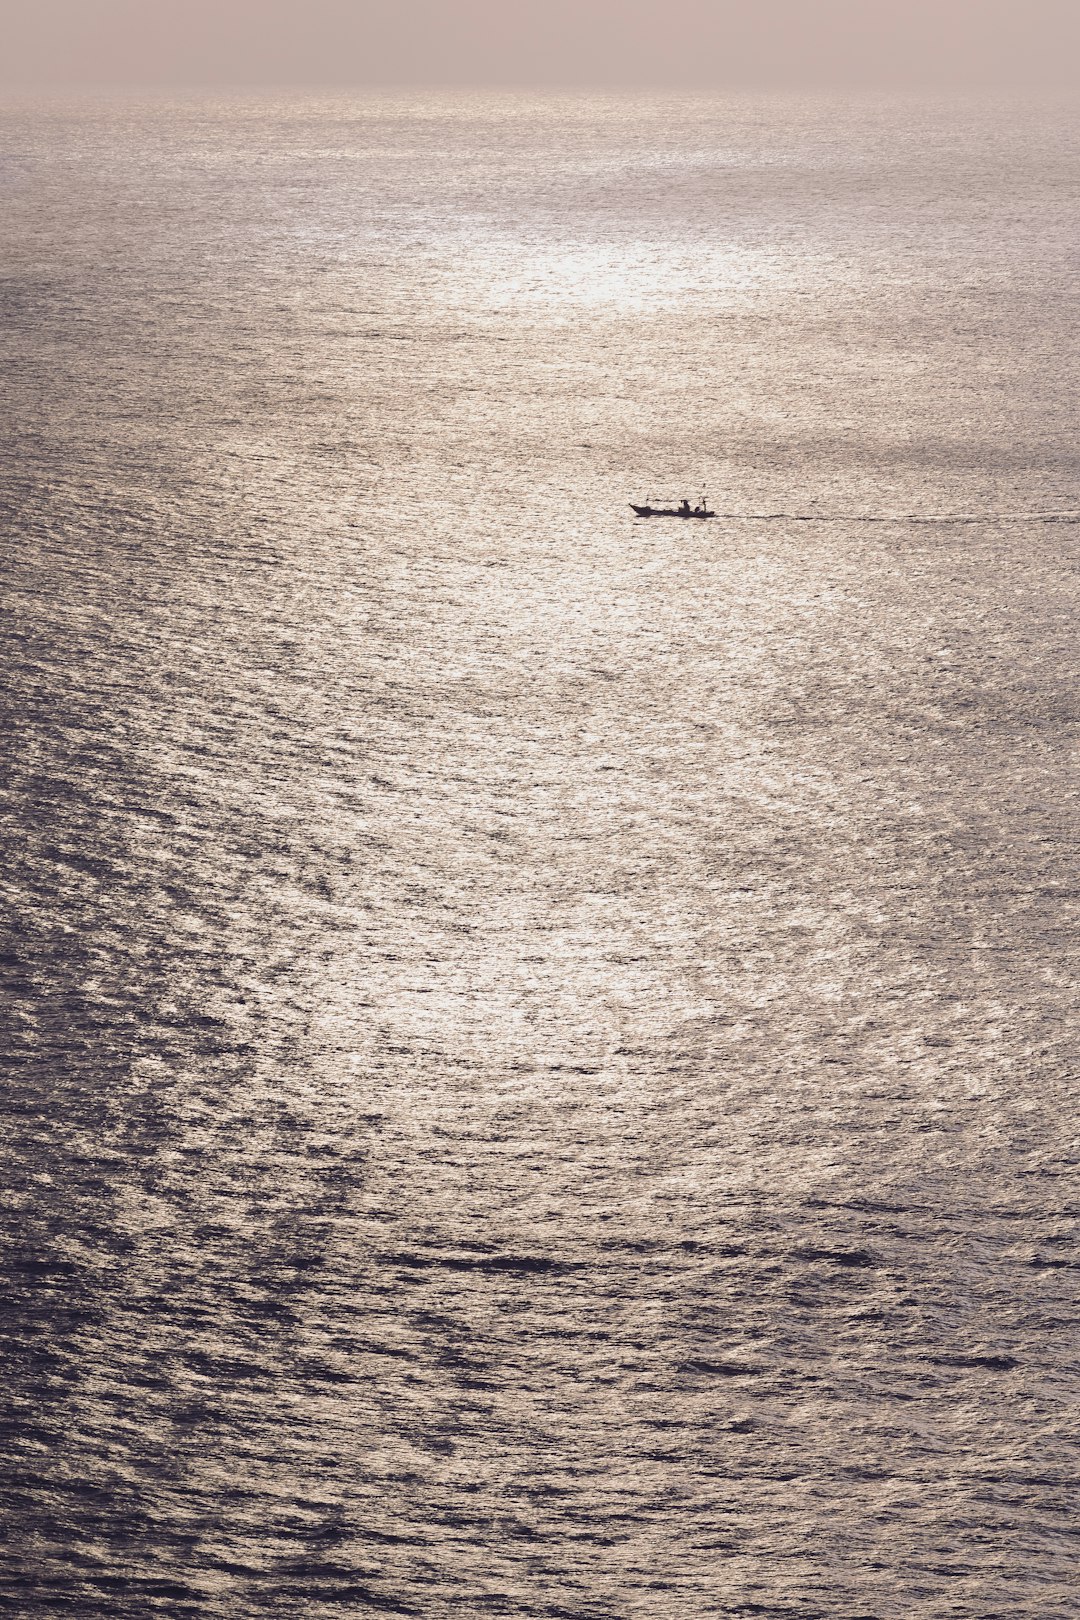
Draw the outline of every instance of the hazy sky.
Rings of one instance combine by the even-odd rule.
[[[626,85],[1038,83],[1076,85],[1080,77],[1080,0],[0,0],[0,80],[9,84],[475,84]]]

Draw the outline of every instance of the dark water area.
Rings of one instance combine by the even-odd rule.
[[[433,97],[5,104],[0,164],[3,393],[3,1217],[0,1609],[22,1617],[311,1617],[371,1613],[663,1620],[1064,1620],[1078,1612],[1077,686],[1079,118],[1034,103]],[[716,522],[635,521],[627,502],[706,486]]]

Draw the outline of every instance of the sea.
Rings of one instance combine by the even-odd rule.
[[[434,1620],[1076,1620],[1080,1584],[1077,964],[1080,110],[1037,97],[347,92],[6,98],[0,107],[2,373],[4,1061],[0,1608],[22,1620],[323,1620],[382,1613]],[[629,506],[706,494],[713,520],[636,519]]]

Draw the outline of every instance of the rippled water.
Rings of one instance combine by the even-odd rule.
[[[918,1620],[1072,1617],[1077,1583],[1076,665],[1078,118],[1034,105],[489,98],[9,105],[4,109],[5,641],[5,1067],[5,1602],[14,1615],[229,1617],[363,1614]],[[627,500],[700,490],[724,516],[706,524],[634,521]]]

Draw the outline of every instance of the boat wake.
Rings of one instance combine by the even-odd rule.
[[[719,512],[716,516],[727,521],[764,522],[782,521],[831,524],[843,523],[860,524],[879,524],[902,523],[925,525],[972,525],[1041,523],[1080,524],[1080,513],[963,514],[812,514],[787,512],[757,513]]]

